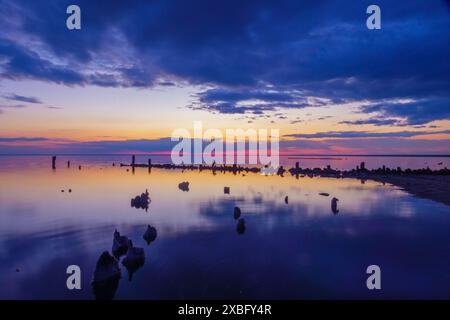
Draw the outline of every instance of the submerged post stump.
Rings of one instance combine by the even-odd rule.
[[[52,169],[56,169],[56,156],[52,156]]]

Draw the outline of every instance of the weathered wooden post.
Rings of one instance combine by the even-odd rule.
[[[56,169],[56,156],[52,156],[52,169]]]
[[[135,155],[132,155],[132,161],[131,166],[134,167],[135,165]]]
[[[67,168],[70,168],[70,161],[71,160],[67,161]]]

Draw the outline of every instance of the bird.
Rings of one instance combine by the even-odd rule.
[[[340,211],[337,208],[337,203],[339,200],[337,198],[333,197],[331,201],[331,209],[334,214],[336,214]]]
[[[145,241],[149,244],[155,240],[157,236],[157,229],[152,226],[148,225],[147,229],[144,234],[143,237]]]

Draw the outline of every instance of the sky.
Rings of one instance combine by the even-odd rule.
[[[170,151],[174,144],[170,139],[172,132],[179,128],[193,129],[193,121],[202,121],[204,128],[231,129],[280,129],[281,153],[292,154],[450,154],[450,5],[448,1],[332,1],[268,0],[226,1],[194,0],[64,1],[0,0],[0,154],[71,153],[145,153]],[[370,30],[366,27],[367,7],[376,3],[381,9],[381,30]],[[67,6],[77,4],[81,10],[81,30],[70,30],[66,28]]]

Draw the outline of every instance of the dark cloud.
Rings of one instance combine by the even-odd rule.
[[[9,94],[2,97],[8,100],[10,100],[28,103],[38,104],[42,104],[42,103],[38,98],[25,96],[14,94]]]
[[[18,79],[28,78],[70,85],[83,85],[145,87],[180,81],[196,85],[207,85],[210,89],[199,95],[196,107],[221,113],[255,113],[285,108],[302,108],[309,105],[307,97],[320,97],[331,103],[365,100],[373,102],[389,99],[409,98],[418,101],[433,101],[437,104],[449,99],[450,69],[448,59],[450,52],[450,15],[447,2],[418,0],[405,2],[381,0],[376,3],[382,8],[382,30],[370,31],[365,27],[366,11],[369,1],[347,1],[344,6],[341,1],[256,0],[240,1],[181,0],[165,1],[95,1],[81,0],[76,2],[82,8],[82,30],[73,32],[65,28],[65,9],[72,1],[18,1],[6,0],[1,3],[2,9],[1,15],[0,66],[3,78]],[[424,118],[395,106],[392,112],[381,108],[379,112],[405,118],[409,124],[423,123],[448,117],[448,113],[431,112]],[[242,102],[251,99],[255,101],[242,107]]]
[[[386,118],[388,119],[380,118],[373,118],[369,119],[361,120],[356,120],[342,121],[338,123],[340,124],[355,125],[367,125],[367,124],[376,126],[395,125],[401,125],[401,123],[398,119],[394,119]]]
[[[411,102],[404,103],[394,102],[388,102],[378,103],[362,107],[362,112],[369,113],[376,113],[382,116],[389,117],[398,117],[405,118],[408,125],[421,125],[432,121],[439,120],[450,119],[450,98],[433,98],[431,99],[423,99]]]
[[[170,151],[175,144],[170,138],[153,139],[123,140],[111,140],[79,142],[75,141],[55,140],[44,138],[34,138],[19,137],[15,138],[0,138],[0,154],[17,154],[28,153],[45,154],[49,153],[70,154],[107,154],[134,153],[165,152]],[[20,142],[26,142],[28,145],[21,145]],[[38,145],[29,144],[34,142],[39,143]]]
[[[355,135],[341,135],[338,140],[335,133],[322,140],[312,140],[301,137],[280,140],[281,151],[304,153],[332,154],[353,153],[359,153],[384,154],[388,153],[395,154],[403,153],[408,154],[414,153],[419,154],[448,154],[450,150],[450,140],[434,140],[416,139],[408,140],[408,144],[404,143],[404,135],[396,136],[392,134],[385,136],[376,136],[378,139],[372,139],[365,136],[355,140]],[[0,138],[0,154],[106,154],[141,153],[169,153],[177,142],[172,142],[170,138],[131,140],[111,140],[80,142],[75,141],[53,140],[45,138],[21,137],[14,138]]]
[[[197,93],[198,103],[193,105],[192,109],[200,109],[216,111],[220,113],[243,113],[262,114],[266,111],[272,111],[283,108],[303,108],[313,106],[319,106],[325,103],[321,101],[317,101],[310,102],[299,92],[295,90],[284,90],[282,91],[270,88],[261,88],[253,90],[216,88]],[[275,114],[276,117],[282,114]]]
[[[450,139],[442,140],[418,139],[408,140],[408,144],[405,144],[404,138],[391,137],[383,138],[381,137],[376,139],[357,139],[349,138],[322,140],[297,139],[280,141],[280,148],[301,154],[353,154],[432,154],[441,154],[446,155],[450,153]]]
[[[31,142],[42,141],[46,141],[50,140],[48,138],[38,137],[11,137],[7,138],[3,137],[0,137],[0,142]]]
[[[69,67],[61,67],[48,60],[41,58],[38,54],[11,41],[0,38],[0,66],[2,70],[0,77],[14,80],[29,79],[34,79],[70,85],[77,84],[81,86],[84,82],[83,76],[76,71],[71,70]]]
[[[12,109],[20,109],[25,108],[28,106],[21,104],[10,105],[0,104],[0,110],[3,109],[7,108]]]
[[[312,139],[317,138],[326,138],[330,139],[339,138],[366,138],[389,137],[402,137],[402,138],[419,136],[435,134],[450,134],[450,130],[443,130],[439,131],[409,131],[387,132],[378,132],[356,131],[335,131],[321,132],[310,134],[293,134],[285,135],[284,137]]]

